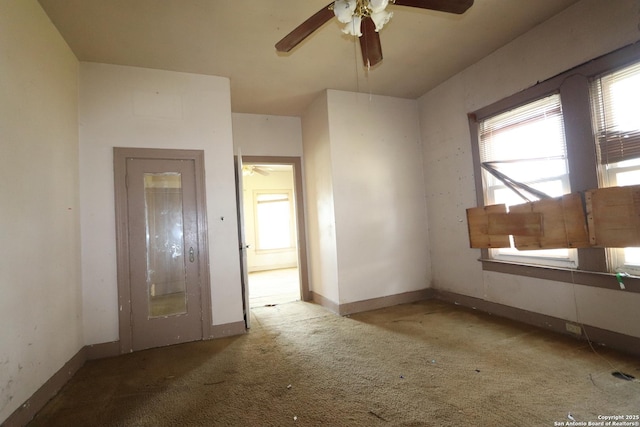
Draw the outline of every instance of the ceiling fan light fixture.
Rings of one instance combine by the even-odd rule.
[[[363,19],[359,16],[353,16],[350,22],[347,23],[347,24],[342,31],[346,34],[358,37],[362,37],[361,26],[361,19]]]
[[[362,19],[369,16],[375,24],[375,31],[379,32],[383,27],[393,16],[393,12],[387,12],[385,8],[389,5],[389,0],[336,0],[333,5],[333,10],[336,17],[340,22],[347,24],[342,31],[346,34],[359,37],[362,37],[361,26]]]
[[[379,12],[375,12],[371,14],[371,18],[373,21],[375,25],[375,31],[378,32],[383,28],[385,24],[389,22],[393,15],[393,12],[388,12],[384,10],[383,10]]]
[[[381,12],[385,10],[389,2],[389,0],[369,0],[369,7],[372,13],[377,13]]]
[[[334,2],[333,9],[334,13],[339,22],[344,23],[350,23],[353,18],[357,4],[356,0],[337,0]]]
[[[379,64],[383,60],[379,32],[393,16],[393,12],[385,11],[389,3],[397,5],[463,15],[473,4],[475,0],[335,0],[321,9],[295,28],[275,45],[277,52],[289,52],[310,35],[335,16],[341,23],[347,24],[342,31],[347,34],[360,37],[360,48],[365,67],[369,68]]]

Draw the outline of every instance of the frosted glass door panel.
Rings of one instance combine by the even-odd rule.
[[[148,302],[148,318],[185,314],[187,310],[186,275],[184,240],[182,186],[181,173],[144,173],[144,180],[147,261],[147,271],[146,275]]]

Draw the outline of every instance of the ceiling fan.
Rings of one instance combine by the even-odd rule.
[[[257,173],[261,175],[266,176],[270,175],[271,168],[266,167],[258,165],[243,165],[242,172],[244,177],[245,176],[251,176],[255,174],[253,173]]]
[[[474,0],[336,0],[320,10],[297,27],[275,45],[277,52],[288,52],[328,21],[334,16],[341,22],[347,24],[343,32],[360,38],[360,44],[365,67],[374,66],[382,60],[382,53],[379,35],[378,33],[389,20],[393,13],[385,10],[390,1],[392,4],[457,14],[462,14],[473,5]]]

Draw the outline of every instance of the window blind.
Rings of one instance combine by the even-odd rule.
[[[483,120],[480,124],[480,138],[481,161],[519,160],[558,157],[566,158],[566,146],[564,142],[564,130],[561,103],[559,94],[554,94],[501,114]]]
[[[595,132],[600,164],[610,164],[640,158],[640,63],[600,77],[593,81],[591,89]]]
[[[559,94],[553,94],[500,114],[484,119],[479,125],[479,142],[482,167],[486,170],[492,170],[491,175],[483,174],[485,185],[489,187],[499,185],[497,179],[511,188],[506,181],[515,182],[519,188],[535,188],[552,197],[563,194],[563,189],[550,190],[547,184],[553,180],[564,180],[568,175],[567,153],[565,140],[561,101]],[[497,172],[509,178],[508,180],[497,178]],[[524,200],[529,200],[526,196],[522,195]],[[529,194],[535,194],[528,190]]]

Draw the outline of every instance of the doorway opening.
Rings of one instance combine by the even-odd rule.
[[[243,222],[246,247],[248,282],[249,308],[269,306],[307,299],[308,285],[305,280],[306,272],[306,264],[304,242],[304,222],[301,212],[302,208],[300,163],[298,158],[287,158],[249,157],[243,156],[242,168]]]

